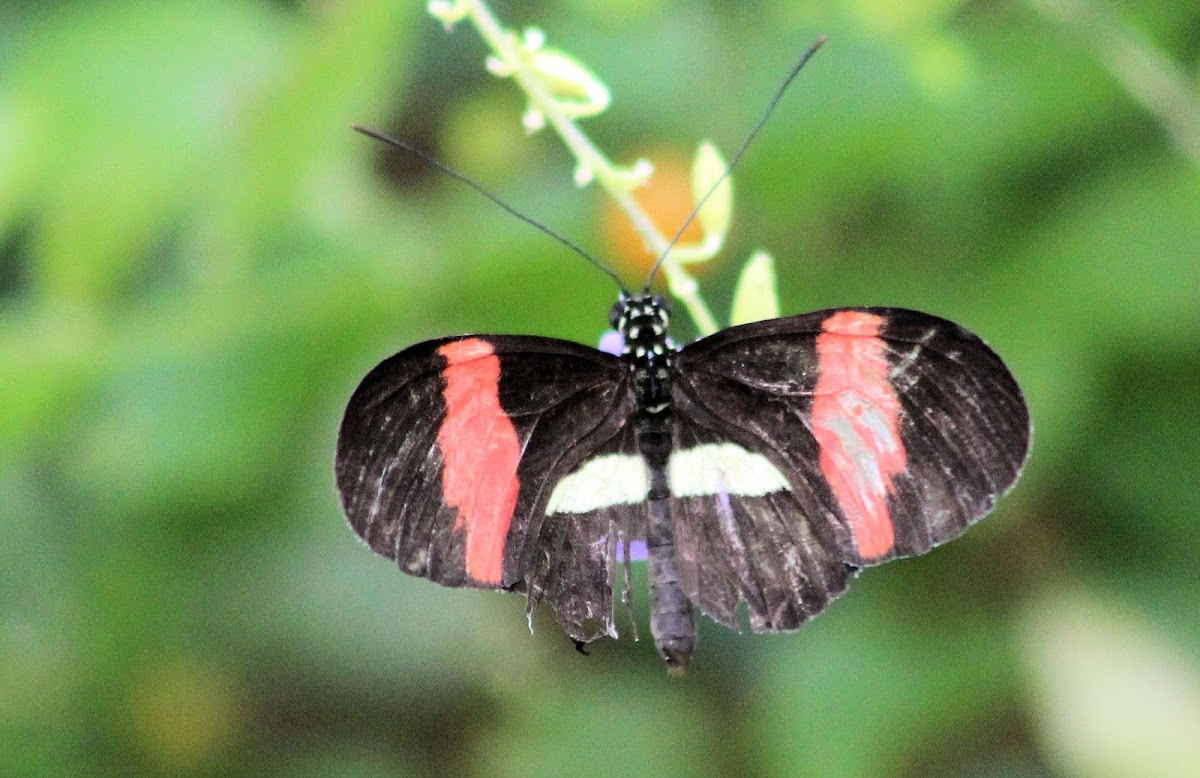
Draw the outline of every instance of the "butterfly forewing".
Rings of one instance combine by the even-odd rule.
[[[710,427],[770,459],[790,481],[794,510],[787,522],[809,524],[812,538],[831,547],[842,561],[855,567],[922,552],[955,536],[990,510],[996,499],[1014,483],[1027,456],[1030,437],[1029,415],[1017,384],[999,358],[977,337],[947,320],[903,309],[865,308],[824,311],[730,328],[682,349],[675,376],[676,414]]]
[[[580,517],[545,514],[555,483],[586,457],[622,439],[633,404],[618,358],[574,343],[537,337],[488,335],[450,338],[418,344],[384,361],[363,380],[348,405],[339,435],[336,475],[343,506],[355,531],[377,552],[396,561],[406,571],[447,585],[528,591],[532,604],[542,597],[554,605],[565,630],[579,641],[611,632],[612,557],[608,514]]]

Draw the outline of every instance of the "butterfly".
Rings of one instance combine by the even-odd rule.
[[[524,592],[530,613],[543,600],[551,605],[563,630],[580,646],[603,636],[615,637],[614,584],[619,557],[629,562],[629,541],[645,539],[649,568],[651,633],[669,669],[685,668],[696,646],[695,612],[737,630],[742,602],[753,632],[793,631],[827,607],[861,568],[925,552],[955,537],[984,515],[1016,481],[1029,453],[1032,426],[1023,393],[1002,360],[980,338],[944,318],[900,308],[839,308],[730,327],[679,348],[668,337],[670,306],[647,291],[621,294],[609,318],[624,340],[619,356],[560,339],[515,335],[463,335],[419,343],[383,361],[362,380],[346,408],[337,443],[336,482],[349,523],[369,547],[407,572],[449,586]]]

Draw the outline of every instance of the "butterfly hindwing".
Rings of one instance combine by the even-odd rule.
[[[585,622],[599,620],[603,631],[611,631],[612,550],[597,544],[600,517],[587,521],[554,521],[544,513],[555,483],[583,459],[620,437],[632,411],[632,397],[618,358],[574,343],[538,337],[489,335],[456,337],[418,344],[384,361],[363,380],[348,405],[339,435],[336,475],[343,506],[354,529],[377,553],[395,560],[406,571],[447,585],[527,591],[532,604],[542,598],[554,605],[565,630],[579,641],[595,638],[596,626]]]
[[[785,477],[780,464],[761,454],[762,446],[692,406],[678,407],[675,428],[676,449],[670,468],[673,516],[684,591],[705,614],[729,628],[738,629],[737,612],[739,601],[746,601],[750,626],[755,632],[793,630],[821,611],[845,589],[856,568],[843,562],[836,537],[826,534],[833,528],[804,519],[814,511],[814,496],[803,488],[803,479]]]
[[[1030,434],[1028,412],[1017,384],[999,358],[978,338],[957,325],[933,316],[903,309],[865,308],[831,310],[729,328],[682,349],[675,370],[675,409],[680,419],[693,420],[769,459],[789,480],[794,497],[791,521],[811,524],[811,536],[850,566],[862,566],[922,552],[953,537],[990,510],[996,499],[1013,484],[1027,456]]]
[[[590,447],[587,456],[570,472],[554,481],[550,499],[542,509],[546,514],[529,569],[527,593],[531,610],[543,598],[554,605],[559,621],[573,639],[585,643],[603,635],[618,636],[613,622],[613,587],[617,545],[644,536],[644,504],[647,488],[645,464],[637,449],[634,425],[626,423],[614,436],[597,448]]]

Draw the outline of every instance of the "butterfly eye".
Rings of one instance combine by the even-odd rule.
[[[615,302],[610,311],[610,325],[615,329],[620,329],[619,323],[623,316],[626,306],[624,300],[622,299]]]

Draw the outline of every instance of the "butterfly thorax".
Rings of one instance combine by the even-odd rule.
[[[676,352],[667,335],[670,307],[663,299],[648,293],[633,295],[622,295],[611,313],[612,324],[623,336],[622,362],[632,377],[632,385],[637,409],[634,419],[638,440],[638,447],[651,469],[651,498],[666,496],[665,469],[671,448],[672,430],[671,377]]]
[[[675,356],[675,348],[670,344],[667,333],[670,313],[669,305],[661,298],[647,293],[629,296],[623,295],[614,307],[612,315],[613,324],[623,337],[622,361],[633,376],[633,384],[639,415],[649,416],[670,415],[671,371]]]

